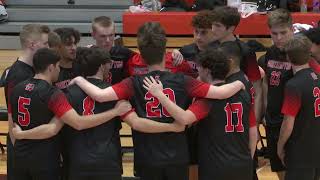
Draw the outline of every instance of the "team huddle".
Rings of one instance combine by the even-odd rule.
[[[22,54],[12,66],[6,71],[5,92],[8,109],[9,133],[7,146],[8,152],[8,180],[121,180],[122,170],[122,158],[119,132],[122,120],[133,129],[134,158],[135,174],[142,180],[189,180],[189,172],[195,171],[192,165],[198,165],[198,179],[203,180],[250,180],[255,178],[255,154],[258,138],[258,125],[263,116],[265,117],[268,149],[272,171],[278,172],[279,179],[296,180],[319,180],[320,156],[320,142],[315,138],[320,129],[320,89],[318,57],[313,44],[319,44],[320,30],[314,30],[294,35],[292,29],[292,17],[287,11],[280,9],[270,12],[268,20],[273,46],[267,50],[266,55],[258,61],[254,52],[233,34],[240,21],[240,16],[237,9],[229,7],[219,7],[211,11],[202,11],[195,15],[192,22],[194,30],[194,43],[166,53],[167,38],[164,30],[158,22],[147,22],[138,29],[137,36],[138,53],[127,48],[114,44],[115,32],[114,24],[110,18],[103,16],[95,18],[92,23],[92,36],[96,44],[85,47],[77,47],[81,34],[73,28],[59,28],[52,31],[45,25],[33,24],[25,25],[20,32]]]

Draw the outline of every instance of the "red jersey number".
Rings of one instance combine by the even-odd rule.
[[[315,87],[313,90],[313,94],[315,98],[316,97],[314,104],[314,107],[315,117],[319,117],[320,115],[320,106],[319,108],[320,104],[320,91],[319,87]]]
[[[31,101],[31,99],[29,98],[22,97],[20,96],[18,100],[18,122],[20,125],[21,126],[28,126],[30,123],[30,115],[29,111],[26,106],[29,106]]]
[[[106,74],[105,81],[106,82],[111,84],[112,82],[112,74],[110,71],[107,76]]]
[[[159,100],[155,97],[149,92],[148,91],[145,95],[145,100],[149,101],[146,104],[146,114],[148,118],[160,118],[164,116],[167,117],[171,117],[167,110],[163,107],[162,106],[160,110],[160,104]],[[169,99],[175,103],[176,103],[175,96],[175,94],[173,90],[169,88],[165,88],[163,91],[163,92]]]
[[[227,123],[225,127],[225,132],[227,132],[227,133],[236,131],[237,132],[244,132],[244,127],[242,122],[243,108],[242,104],[240,103],[233,103],[231,104],[227,103],[224,109],[226,113]],[[233,113],[236,113],[238,121],[237,125],[236,125],[234,129],[233,120]]]
[[[91,115],[95,113],[93,111],[95,107],[95,102],[91,97],[87,96],[83,101],[83,115]]]
[[[270,85],[275,86],[279,86],[281,77],[281,72],[279,71],[273,71],[271,72]]]

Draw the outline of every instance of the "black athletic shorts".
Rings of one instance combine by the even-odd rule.
[[[232,167],[216,169],[213,169],[209,167],[205,169],[203,169],[202,170],[201,165],[199,165],[199,180],[252,180],[253,176],[253,173],[252,166],[240,167]]]
[[[121,174],[104,173],[86,173],[88,174],[81,173],[80,171],[78,172],[71,173],[68,175],[69,179],[67,180],[120,180],[122,179]]]
[[[182,165],[171,165],[155,167],[149,166],[139,166],[140,170],[140,180],[188,180],[189,178],[189,176],[188,165],[186,164]]]
[[[320,169],[318,168],[288,168],[286,171],[285,180],[319,180],[319,175]]]
[[[280,159],[277,154],[277,145],[279,138],[281,126],[281,124],[280,124],[276,126],[266,126],[266,134],[267,142],[268,156],[270,160],[271,170],[274,172],[284,171],[285,169]]]
[[[15,168],[14,179],[17,180],[60,180],[60,169],[56,168],[58,169],[36,169],[31,167],[27,167],[23,168],[21,167],[17,167]]]
[[[198,125],[196,124],[194,125],[193,125],[186,130],[187,138],[188,142],[189,154],[190,163],[191,165],[198,164],[198,131]]]

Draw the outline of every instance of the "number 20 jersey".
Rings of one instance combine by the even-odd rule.
[[[120,100],[123,99],[129,98],[139,117],[145,118],[164,123],[172,123],[174,120],[166,110],[161,105],[157,98],[154,97],[143,88],[143,81],[144,77],[152,76],[158,79],[162,82],[165,94],[181,108],[186,109],[190,104],[192,97],[202,97],[206,96],[210,86],[204,83],[198,81],[192,78],[179,73],[177,74],[173,74],[169,72],[161,71],[154,71],[142,76],[134,76],[125,80],[119,84],[112,86]],[[165,133],[145,133],[134,131],[133,135],[135,159],[135,164],[159,166],[173,164],[181,164],[188,163],[188,149],[186,136],[184,132],[178,133],[173,133],[169,132]]]

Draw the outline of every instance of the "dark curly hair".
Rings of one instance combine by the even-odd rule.
[[[77,44],[80,40],[80,36],[81,36],[79,32],[79,31],[75,30],[77,29],[71,28],[58,28],[53,31],[59,35],[61,40],[63,44],[68,45],[71,41],[71,40],[73,36],[75,40],[75,44]]]
[[[198,65],[209,70],[211,75],[212,79],[223,80],[224,80],[229,72],[230,68],[230,61],[228,60],[226,55],[220,50],[212,48],[207,48],[206,50],[200,53],[199,54],[197,57],[197,61]]]
[[[227,28],[231,27],[232,26],[238,26],[239,23],[241,18],[237,8],[226,6],[218,6],[220,7],[216,7],[213,11],[214,15],[214,22],[218,22],[222,24]]]
[[[314,28],[307,30],[309,31],[304,31],[303,34],[308,37],[311,41],[311,42],[315,44],[320,45],[320,28],[318,27],[319,28]]]
[[[212,11],[206,10],[205,10],[198,12],[192,19],[192,26],[193,28],[197,28],[208,29],[212,27],[212,23],[214,18],[214,15]]]
[[[96,74],[99,69],[101,65],[108,63],[112,62],[111,61],[110,55],[108,51],[101,48],[95,47],[88,48],[86,47],[78,47],[76,53],[76,60],[75,62],[78,69],[82,74],[84,77],[88,76],[92,76]]]

